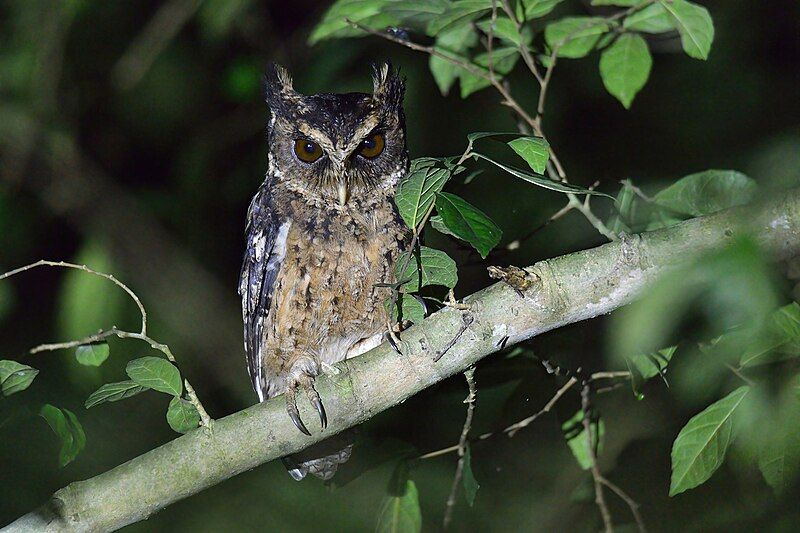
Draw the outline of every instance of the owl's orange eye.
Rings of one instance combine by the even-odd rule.
[[[374,134],[360,142],[359,153],[362,156],[368,158],[374,158],[381,154],[385,146],[385,140],[383,135],[378,133],[379,134]]]
[[[305,139],[299,139],[295,141],[294,147],[294,151],[296,155],[300,160],[308,163],[312,163],[318,160],[322,156],[323,152],[320,146],[315,142]]]

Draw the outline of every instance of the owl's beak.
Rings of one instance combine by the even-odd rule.
[[[348,185],[344,182],[339,182],[337,189],[338,195],[338,199],[340,206],[344,206],[347,202],[349,198],[349,192]]]

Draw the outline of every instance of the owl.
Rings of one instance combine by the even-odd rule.
[[[403,107],[404,82],[388,63],[374,68],[372,94],[360,93],[303,95],[295,90],[289,73],[278,65],[269,66],[264,82],[265,98],[272,115],[267,126],[268,168],[265,180],[253,198],[247,214],[246,247],[239,285],[244,319],[244,345],[252,384],[260,402],[284,393],[288,416],[301,432],[311,435],[297,409],[298,396],[305,395],[318,413],[322,429],[327,425],[326,411],[313,383],[324,367],[365,352],[380,343],[387,329],[386,290],[377,285],[394,282],[394,263],[409,245],[411,232],[400,217],[394,202],[395,187],[409,168]],[[299,481],[309,472],[327,480],[349,456],[350,447],[322,457],[288,462],[290,474]]]

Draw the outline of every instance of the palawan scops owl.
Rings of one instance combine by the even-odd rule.
[[[394,262],[410,241],[410,234],[394,204],[395,187],[409,167],[403,108],[404,81],[387,65],[375,68],[373,94],[358,93],[302,95],[293,88],[290,74],[280,66],[271,66],[265,77],[265,97],[272,114],[268,126],[269,157],[266,178],[249,206],[246,233],[247,246],[239,286],[243,309],[245,348],[252,385],[261,401],[285,393],[287,413],[299,430],[310,435],[297,410],[297,394],[301,391],[316,408],[323,430],[328,420],[314,381],[324,366],[360,354],[379,344],[388,324],[384,302],[389,293],[375,284],[394,282]],[[289,469],[295,480],[310,472],[327,479],[345,458],[320,466]]]

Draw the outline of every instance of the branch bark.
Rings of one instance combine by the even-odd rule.
[[[275,398],[216,421],[212,430],[198,429],[86,481],[75,482],[56,492],[44,506],[20,518],[2,531],[96,531],[116,529],[145,518],[164,507],[265,462],[287,455],[368,419],[449,376],[462,372],[503,345],[516,343],[562,326],[606,314],[629,302],[662,273],[709,249],[719,248],[741,231],[749,231],[775,259],[785,259],[800,254],[800,188],[767,201],[695,219],[665,229],[627,237],[602,246],[544,261],[527,268],[541,280],[521,297],[505,283],[497,283],[464,299],[471,309],[445,308],[403,333],[400,356],[386,343],[357,358],[340,363],[338,375],[321,376],[316,385],[328,408],[328,430],[308,437],[298,432],[286,415],[283,398]],[[433,355],[449,344],[464,326],[466,314],[473,319],[457,340],[437,362]],[[312,408],[304,403],[302,416],[313,419]]]

